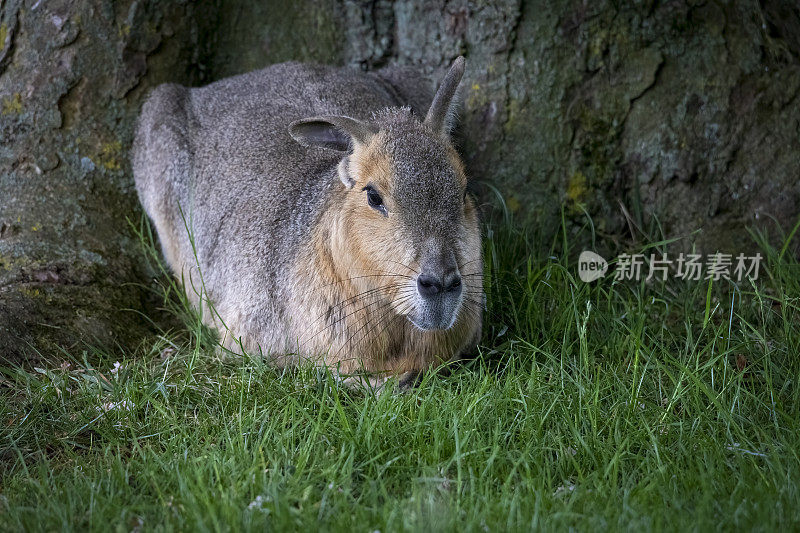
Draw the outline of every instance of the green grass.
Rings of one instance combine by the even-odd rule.
[[[800,525],[800,387],[800,270],[781,240],[776,249],[756,234],[766,260],[757,283],[659,282],[615,282],[609,277],[588,286],[576,279],[575,250],[537,254],[522,234],[496,227],[486,240],[488,313],[480,357],[446,374],[430,374],[410,393],[374,395],[346,389],[325,372],[306,367],[282,372],[257,359],[221,358],[210,348],[208,332],[181,305],[168,285],[164,301],[186,324],[131,353],[108,351],[65,354],[63,364],[31,370],[6,365],[0,376],[0,487],[0,529],[191,530],[287,529],[365,531],[427,530],[490,531],[541,529],[797,529]]]

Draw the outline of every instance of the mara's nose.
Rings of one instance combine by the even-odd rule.
[[[445,292],[455,293],[461,290],[461,278],[457,271],[449,273],[442,277],[430,275],[425,273],[421,274],[417,277],[417,285],[418,291],[422,297],[429,298],[435,296],[440,293]]]

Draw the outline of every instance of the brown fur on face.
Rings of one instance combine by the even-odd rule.
[[[343,188],[329,203],[314,233],[313,241],[298,262],[298,278],[306,280],[301,299],[320,319],[299,333],[300,351],[310,357],[316,351],[326,364],[346,373],[362,371],[377,373],[402,374],[426,369],[456,357],[480,336],[482,294],[482,269],[477,212],[472,198],[465,194],[462,212],[461,234],[451,236],[457,243],[457,255],[464,279],[464,300],[454,325],[449,330],[421,331],[406,318],[414,303],[415,279],[420,269],[412,240],[401,222],[400,206],[393,197],[395,182],[395,162],[386,148],[385,135],[379,132],[367,145],[356,145],[348,161],[347,170],[355,183],[349,190]],[[388,216],[370,207],[362,190],[368,183],[381,193]],[[448,142],[447,154],[462,187],[466,186],[466,178],[460,158]]]

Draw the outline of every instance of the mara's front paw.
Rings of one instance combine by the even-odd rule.
[[[367,374],[351,374],[347,375],[335,374],[338,380],[351,390],[367,391],[379,395],[388,391],[405,392],[415,387],[421,379],[422,372],[414,370],[398,375],[389,375],[379,376]]]

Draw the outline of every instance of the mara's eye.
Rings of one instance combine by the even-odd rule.
[[[379,194],[374,190],[368,190],[367,195],[369,205],[374,208],[379,208],[383,207],[383,200]]]
[[[367,199],[369,206],[381,212],[385,216],[387,216],[387,212],[385,207],[383,203],[383,200],[379,193],[373,188],[370,185],[361,189],[367,192]]]

